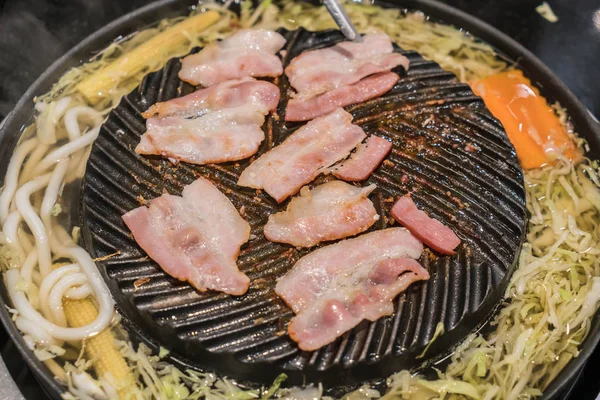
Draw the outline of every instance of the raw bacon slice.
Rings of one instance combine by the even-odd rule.
[[[430,217],[424,211],[419,210],[408,194],[399,198],[392,208],[390,212],[394,219],[407,228],[410,232],[421,240],[430,247],[443,254],[451,255],[456,254],[454,250],[461,242],[457,235],[451,229],[440,222]]]
[[[392,147],[392,143],[378,136],[372,135],[365,142],[359,145],[354,153],[350,155],[349,159],[343,161],[339,163],[332,168],[333,175],[340,179],[353,182],[362,181],[368,178],[388,154]]]
[[[195,85],[209,86],[223,81],[245,77],[273,77],[281,75],[283,71],[281,61],[275,54],[285,45],[285,39],[278,32],[262,29],[245,29],[234,34],[221,41],[208,45],[198,53],[185,57],[182,61],[182,67],[179,73],[179,79]]]
[[[330,181],[311,190],[306,186],[300,191],[301,196],[292,199],[285,211],[270,215],[267,223],[264,228],[264,232],[267,239],[274,242],[288,243],[298,247],[311,247],[321,242],[339,239],[355,235],[368,229],[378,220],[379,216],[368,196],[376,188],[376,184],[361,188],[340,181]]]
[[[338,107],[342,107],[363,102],[380,96],[392,89],[400,77],[396,74],[392,72],[384,72],[368,77],[350,85],[346,85],[316,96],[308,98],[299,97],[291,99],[287,105],[285,116],[285,121],[306,121],[328,113]]]
[[[317,349],[331,342],[364,319],[374,320],[393,312],[392,299],[414,281],[428,279],[430,275],[415,260],[421,255],[423,248],[422,244],[404,228],[390,228],[369,233],[321,248],[301,258],[287,274],[278,281],[275,291],[292,309],[297,315],[292,320],[288,328],[291,337],[298,342],[300,348],[308,351]]]
[[[243,171],[238,181],[238,185],[259,189],[263,189],[278,202],[296,193],[301,187],[310,182],[322,172],[327,171],[330,166],[347,156],[366,136],[361,128],[351,123],[352,115],[339,108],[329,114],[312,120],[292,134],[282,143],[261,156]]]
[[[330,91],[343,86],[355,83],[363,78],[376,73],[389,71],[393,68],[400,65],[408,70],[409,60],[401,54],[394,53],[392,43],[388,36],[382,33],[366,34],[360,43],[352,42],[341,42],[331,47],[305,52],[293,59],[285,70],[292,87],[296,89],[299,97],[309,97]]]
[[[287,274],[278,280],[275,290],[295,313],[299,312],[318,298],[338,276],[361,265],[374,264],[381,260],[396,258],[408,258],[415,259],[419,258],[423,250],[423,244],[404,228],[389,228],[364,234],[356,238],[347,239],[334,244],[323,247],[301,258]]]
[[[276,108],[279,101],[279,88],[269,82],[257,81],[249,77],[239,80],[224,82],[183,97],[155,104],[143,115],[147,118],[158,113],[158,116],[147,119],[147,129],[135,151],[139,154],[163,155],[171,158],[196,164],[216,163],[243,159],[255,154],[264,138],[264,134],[261,128],[266,114]]]
[[[264,115],[252,105],[243,106],[211,112],[195,119],[186,119],[179,117],[169,117],[161,119],[154,117],[147,120],[147,129],[135,150],[137,154],[149,154],[160,155],[195,164],[205,164],[239,160],[249,157],[257,152],[260,144],[264,139],[264,133],[261,128],[264,121]]]
[[[180,280],[189,282],[200,291],[215,290],[234,295],[242,295],[248,290],[249,278],[238,270],[236,262],[241,246],[249,239],[250,227],[232,204],[210,181],[200,178],[183,189],[182,197],[165,194],[153,200],[148,208],[144,206],[135,209],[123,215],[123,220],[132,232],[136,241],[151,258],[155,260],[166,273]]]
[[[185,118],[201,116],[211,111],[242,106],[246,104],[252,104],[264,114],[276,108],[279,102],[280,92],[278,87],[269,82],[256,80],[252,78],[242,78],[244,79],[226,81],[207,88],[198,90],[188,95],[152,105],[147,111],[142,114],[146,119],[155,116],[162,118],[175,116]]]
[[[381,261],[365,274],[358,273],[350,277],[344,277],[345,285],[332,288],[315,302],[291,320],[288,329],[291,338],[296,341],[301,349],[307,351],[316,350],[332,342],[337,338],[357,325],[364,319],[374,321],[384,316],[390,315],[394,313],[393,299],[400,293],[407,289],[409,285],[417,281],[429,279],[429,273],[414,259],[398,258]]]

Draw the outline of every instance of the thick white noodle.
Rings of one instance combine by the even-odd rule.
[[[84,149],[83,154],[82,153],[80,160],[74,160],[78,162],[74,169],[74,172],[71,179],[79,179],[83,177],[84,176],[87,164],[91,151],[91,147],[85,150]],[[68,178],[67,181],[71,181]]]
[[[21,245],[24,251],[27,253],[31,252],[34,248],[33,239],[35,238],[28,233],[24,230],[22,229],[18,229],[17,235],[18,235],[20,242]]]
[[[68,107],[71,101],[70,97],[65,97],[55,102],[48,104],[39,101],[36,105],[36,109],[41,112],[36,122],[37,130],[37,135],[40,141],[41,142],[47,144],[55,144],[57,140],[56,131],[56,127],[60,119]]]
[[[82,327],[76,328],[67,328],[59,326],[49,321],[36,311],[27,299],[23,290],[18,287],[19,273],[17,269],[10,269],[5,273],[7,289],[14,306],[21,316],[29,320],[39,327],[37,328],[45,331],[54,338],[59,340],[76,341],[96,334],[100,332],[110,324],[113,312],[113,303],[107,291],[108,301],[102,294],[97,296],[100,309],[98,317],[92,323]],[[85,252],[82,248],[81,251]]]
[[[35,147],[38,143],[38,139],[34,138],[26,141],[17,147],[9,163],[4,183],[4,187],[0,196],[0,221],[3,225],[8,216],[11,203],[18,185],[18,179],[20,170],[24,160],[27,156]]]
[[[77,262],[83,273],[88,277],[88,282],[95,294],[99,309],[99,314],[97,318],[105,323],[104,327],[108,326],[113,316],[114,308],[114,301],[107,286],[93,260],[87,251],[78,246],[69,246],[59,250],[58,254],[63,255]]]
[[[21,278],[26,282],[33,282],[33,274],[34,270],[37,265],[37,250],[29,252],[22,265],[20,271]]]
[[[45,191],[40,210],[40,216],[47,230],[51,231],[51,220],[50,220],[53,207],[57,202],[60,190],[61,190],[66,172],[69,165],[69,159],[65,159],[60,161],[59,161],[53,172]]]
[[[26,182],[34,178],[33,172],[41,160],[46,154],[50,147],[49,145],[45,144],[39,143],[27,159],[22,169],[19,179],[19,184],[21,185]]]
[[[52,252],[56,253],[60,250],[66,245],[70,246],[75,245],[74,241],[73,241],[71,236],[67,233],[63,227],[56,223],[52,223],[52,235],[50,235],[50,243]]]
[[[87,106],[76,106],[65,113],[64,120],[65,127],[70,141],[72,141],[81,136],[81,131],[79,121],[79,119],[87,119],[94,123],[90,124],[95,127],[100,125],[102,122],[102,116],[99,112],[92,108]]]
[[[67,326],[67,322],[63,308],[62,300],[68,290],[74,287],[79,287],[87,282],[87,276],[81,273],[72,273],[74,274],[69,274],[63,277],[54,285],[47,300],[51,314],[55,323],[60,326]]]
[[[47,275],[43,280],[40,287],[39,293],[40,299],[44,299],[41,303],[42,312],[50,321],[57,322],[52,319],[49,302],[47,301],[50,295],[52,289],[58,281],[64,277],[69,274],[76,273],[80,271],[79,265],[75,264],[69,264],[57,268]]]
[[[38,261],[41,275],[44,277],[51,271],[52,265],[52,261],[50,247],[47,233],[44,225],[39,216],[33,208],[30,202],[30,198],[31,194],[42,189],[47,186],[52,174],[46,174],[24,184],[16,193],[15,198],[17,209],[27,224],[35,239],[38,256]]]
[[[23,338],[27,346],[30,350],[34,350],[36,345],[36,342],[34,338],[30,335],[23,332]]]
[[[78,300],[86,298],[93,294],[93,292],[91,286],[87,283],[77,287],[73,287],[66,291],[65,293],[65,297],[72,300]]]
[[[21,221],[21,217],[20,212],[16,211],[9,214],[7,218],[6,218],[2,227],[3,234],[7,244],[11,246],[14,251],[18,254],[20,260],[22,260],[25,255],[25,252],[20,242],[18,233],[19,227]]]
[[[5,274],[6,286],[14,307],[18,311],[17,326],[24,335],[30,348],[52,344],[60,345],[65,341],[76,342],[99,333],[110,325],[114,315],[114,302],[95,264],[87,252],[76,245],[70,234],[53,217],[53,211],[60,198],[64,185],[75,177],[81,177],[85,168],[91,145],[98,135],[103,115],[92,108],[76,104],[68,97],[54,103],[39,106],[40,115],[37,122],[37,136],[22,143],[17,147],[9,164],[4,187],[0,195],[0,221],[5,239],[18,256],[19,268],[11,268]],[[98,315],[93,322],[83,327],[69,328],[63,309],[63,298],[82,299],[93,296],[98,306]],[[53,259],[67,258],[73,263],[53,269]],[[55,146],[56,141],[66,138],[69,142]]]
[[[41,329],[30,320],[25,318],[19,315],[15,321],[16,326],[20,330],[25,334],[30,336],[34,339],[37,344],[44,345],[57,344],[57,341],[44,330]]]
[[[63,159],[67,158],[72,154],[88,146],[97,138],[99,131],[99,127],[96,127],[85,134],[77,138],[70,142],[63,145],[52,151],[42,159],[34,171],[34,175],[38,175],[44,172],[54,164]]]

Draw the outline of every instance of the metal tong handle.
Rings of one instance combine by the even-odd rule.
[[[352,41],[360,41],[361,37],[348,16],[339,0],[322,0],[325,6],[340,29],[344,36],[348,39]]]

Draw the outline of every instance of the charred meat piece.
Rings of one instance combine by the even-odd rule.
[[[351,154],[349,158],[333,166],[332,171],[333,175],[342,180],[354,182],[366,180],[380,164],[390,151],[392,147],[392,143],[387,140],[372,134],[366,141],[358,146],[355,152]]]

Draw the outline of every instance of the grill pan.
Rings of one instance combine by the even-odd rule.
[[[92,149],[83,183],[83,229],[86,246],[94,257],[102,258],[119,253],[99,263],[123,315],[160,345],[171,350],[170,356],[202,370],[208,369],[234,378],[267,384],[284,371],[294,384],[323,382],[328,388],[362,383],[367,380],[387,377],[398,369],[415,367],[446,352],[485,321],[503,294],[519,250],[525,226],[525,196],[522,173],[513,148],[499,122],[492,117],[479,97],[453,75],[415,53],[398,50],[411,60],[408,73],[400,67],[401,80],[391,92],[379,98],[347,108],[364,131],[382,136],[393,142],[392,153],[367,182],[378,185],[372,197],[382,217],[372,230],[393,226],[389,211],[396,197],[410,192],[416,203],[434,217],[453,227],[464,242],[454,257],[439,256],[428,250],[420,260],[431,274],[430,282],[415,284],[397,299],[395,315],[370,323],[364,322],[331,344],[315,352],[300,352],[285,330],[292,313],[272,291],[277,278],[286,273],[300,257],[312,251],[266,241],[262,231],[269,215],[285,209],[287,202],[279,205],[264,193],[235,185],[240,174],[251,160],[216,165],[196,166],[183,163],[175,164],[163,158],[139,156],[133,151],[146,127],[141,113],[154,103],[190,93],[195,89],[177,78],[182,62],[173,58],[163,69],[151,74],[110,113]],[[245,215],[256,238],[242,247],[238,265],[252,280],[248,294],[238,297],[215,292],[199,293],[188,284],[169,277],[134,242],[120,215],[166,192],[177,194],[200,175],[211,180]],[[269,116],[264,126],[266,137],[258,156],[279,144],[302,124],[282,121],[288,96],[292,90],[284,76],[273,81],[281,88],[282,99],[276,113]],[[327,47],[345,39],[339,31],[309,32],[302,29],[295,31],[279,31],[287,38],[285,64],[304,51]],[[438,323],[444,323],[446,332],[422,358],[418,357],[432,337]]]
[[[576,131],[589,142],[591,150],[590,155],[594,158],[600,158],[600,127],[592,119],[585,108],[559,79],[540,61],[532,54],[509,37],[472,16],[432,0],[402,0],[393,2],[378,2],[378,4],[396,7],[421,10],[434,19],[455,25],[470,32],[485,41],[493,45],[510,60],[519,60],[519,65],[550,101],[558,101],[568,109]],[[161,18],[185,14],[194,1],[163,0],[142,8],[119,19],[94,34],[73,49],[55,63],[32,85],[0,128],[0,174],[4,174],[21,128],[32,121],[33,111],[31,104],[34,97],[48,91],[54,82],[70,68],[79,64],[81,60],[87,59],[92,53],[105,47],[116,37],[125,36]],[[582,346],[580,355],[568,364],[545,391],[543,399],[555,398],[560,395],[567,382],[572,379],[591,354],[600,337],[600,322],[597,315],[592,322],[590,333]],[[51,373],[39,362],[27,348],[4,307],[0,307],[0,316],[11,338],[16,344],[27,362],[51,397],[58,399],[65,389],[54,380]],[[0,284],[1,303],[9,304],[5,286]],[[139,328],[125,319],[125,326],[132,331]],[[443,336],[429,349],[433,352],[442,341]],[[141,339],[152,342],[150,336]],[[145,332],[139,332],[139,336],[144,336]]]

